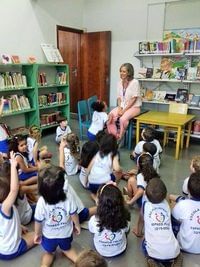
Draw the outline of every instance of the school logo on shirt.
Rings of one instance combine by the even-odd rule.
[[[149,217],[151,226],[152,226],[155,231],[162,230],[169,230],[170,228],[170,222],[168,212],[164,208],[160,207],[156,208],[153,208],[149,213]]]
[[[165,220],[165,216],[163,212],[156,212],[155,215],[155,220],[160,223],[163,223]]]
[[[104,237],[105,239],[105,240],[109,241],[113,241],[115,239],[116,235],[117,234],[112,233],[108,233],[106,232]]]
[[[57,223],[61,222],[63,217],[61,213],[62,212],[58,212],[58,214],[52,214],[52,221]]]

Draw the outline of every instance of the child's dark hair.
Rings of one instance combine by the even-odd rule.
[[[142,133],[143,135],[144,140],[147,142],[152,142],[155,138],[155,131],[154,129],[150,127],[145,127],[147,128],[144,128]]]
[[[95,141],[87,141],[83,146],[81,152],[80,161],[80,165],[85,168],[87,168],[93,157],[95,156],[99,149],[99,146],[97,142]]]
[[[156,171],[153,166],[153,157],[148,153],[142,153],[138,158],[137,162],[139,166],[139,168],[138,170],[140,174],[141,172],[144,177],[144,179],[147,183],[153,178],[158,178],[160,177]]]
[[[112,152],[112,153],[114,157],[117,153],[118,146],[117,144],[117,140],[115,136],[111,134],[106,134],[101,138],[100,142],[99,146],[100,146],[99,152],[100,150],[100,156],[103,157],[107,155]]]
[[[105,107],[105,102],[103,101],[97,100],[99,101],[96,101],[91,104],[91,108],[95,111],[100,112],[102,112]]]
[[[63,136],[63,139],[66,140],[67,144],[67,146],[70,150],[71,155],[78,160],[80,159],[80,151],[79,140],[78,136],[74,133],[68,133],[68,134]]]
[[[1,203],[5,200],[8,195],[10,191],[10,181],[9,177],[5,176],[4,177],[1,173],[0,180],[0,203]]]
[[[144,152],[148,152],[152,157],[156,154],[157,150],[157,148],[155,144],[150,142],[145,142],[143,145],[143,150]]]
[[[99,144],[103,136],[107,134],[106,133],[105,130],[101,130],[97,132],[99,133],[96,134],[96,142]]]
[[[149,201],[155,204],[160,203],[166,198],[167,194],[167,189],[164,183],[161,179],[157,178],[152,178],[147,185],[146,190],[146,194]]]
[[[9,145],[9,154],[11,150],[12,151],[15,152],[13,153],[19,152],[18,146],[20,142],[25,141],[26,141],[26,136],[21,134],[18,134],[16,135],[10,140]],[[23,154],[27,159],[28,157],[28,152],[24,152]],[[8,157],[10,156],[8,153]]]
[[[100,187],[97,194],[98,194],[98,198],[97,215],[98,216],[100,232],[105,228],[112,231],[112,232],[116,232],[128,226],[128,221],[130,221],[130,215],[129,211],[125,208],[124,201],[122,194],[119,188],[112,184],[108,184],[101,187]]]
[[[106,260],[99,254],[95,251],[91,250],[83,250],[79,255],[75,263],[75,267],[106,267],[108,266]]]
[[[66,199],[66,195],[63,189],[65,178],[65,172],[61,167],[55,166],[51,164],[48,164],[43,168],[39,170],[38,177],[38,189],[39,193],[44,199],[48,204],[55,204]]]
[[[191,196],[196,199],[200,199],[200,171],[198,171],[196,172],[191,174],[189,179],[188,182],[188,190]]]
[[[63,116],[64,117],[59,116],[57,119],[57,122],[60,123],[64,121],[68,121],[68,118]]]

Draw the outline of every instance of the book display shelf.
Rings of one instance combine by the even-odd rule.
[[[57,119],[59,115],[69,117],[70,108],[69,105],[69,96],[68,65],[64,64],[25,64],[4,64],[0,65],[0,97],[4,95],[4,108],[1,120],[8,125],[10,129],[25,126],[27,129],[31,124],[40,125],[42,130],[43,129],[54,127],[57,125]]]
[[[200,73],[197,72],[200,68],[200,53],[156,53],[154,54],[150,53],[142,54],[138,52],[133,55],[140,61],[140,67],[138,73],[134,76],[139,80],[142,92],[143,100],[143,107],[149,110],[166,111],[168,110],[170,101],[172,101],[188,103],[188,113],[196,115],[196,119],[200,120],[200,101],[195,102],[194,100],[197,99],[200,94]],[[193,137],[200,138],[200,133],[190,135]],[[170,61],[171,63],[170,67],[168,66]]]

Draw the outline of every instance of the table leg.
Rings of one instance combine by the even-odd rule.
[[[178,128],[177,134],[176,149],[175,155],[175,159],[179,159],[180,144],[181,140],[181,131],[182,129],[180,125]]]
[[[139,120],[137,120],[136,125],[136,145],[139,141],[139,137],[140,129],[140,124]]]
[[[190,137],[192,125],[192,121],[191,120],[188,124],[188,130],[186,144],[186,148],[188,148],[189,147]]]

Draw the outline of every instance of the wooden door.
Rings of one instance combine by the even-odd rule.
[[[82,100],[81,89],[81,70],[80,59],[81,39],[81,35],[83,31],[73,29],[65,27],[59,26],[57,26],[57,46],[59,49],[63,58],[64,62],[65,63],[69,65],[69,71],[70,101],[70,112],[77,113],[77,103],[81,98]]]
[[[72,29],[67,27],[57,26],[57,45],[66,64],[69,64],[70,74],[70,111],[77,113],[77,101],[81,99],[86,99],[93,95],[97,95],[99,99],[101,99],[109,103],[110,79],[110,65],[111,43],[111,31],[99,32],[83,33],[83,31]]]

